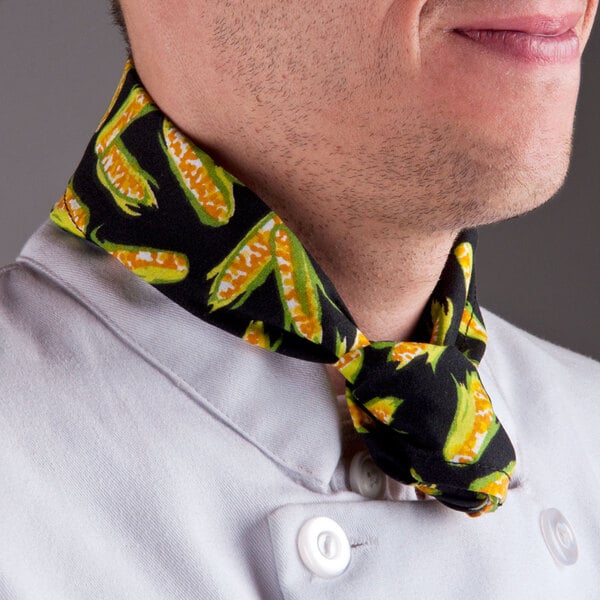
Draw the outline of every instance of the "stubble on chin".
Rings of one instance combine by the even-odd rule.
[[[522,215],[537,208],[555,195],[564,182],[568,169],[571,152],[571,137],[567,136],[561,143],[539,137],[537,143],[529,145],[527,152],[517,151],[514,145],[493,144],[480,137],[469,141],[466,135],[457,133],[450,125],[443,128],[421,128],[410,136],[399,136],[385,140],[375,151],[364,148],[362,167],[358,169],[349,165],[344,170],[346,174],[346,188],[340,197],[355,198],[347,208],[348,221],[358,223],[365,220],[380,221],[387,231],[394,231],[394,224],[403,229],[411,228],[424,232],[453,231],[501,221]],[[361,194],[357,192],[364,186],[365,180],[375,184]]]

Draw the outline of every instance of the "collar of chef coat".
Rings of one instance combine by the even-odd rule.
[[[151,364],[201,406],[257,447],[289,473],[296,480],[314,490],[326,493],[332,491],[331,482],[342,453],[341,429],[335,394],[323,365],[265,351],[197,318],[125,268],[109,254],[91,243],[60,230],[50,222],[45,222],[27,241],[17,260],[46,275],[84,305],[144,360]],[[489,346],[479,371],[494,400],[495,409],[512,439],[518,452],[518,440],[514,440],[515,429],[496,380],[488,367]],[[86,335],[74,330],[73,335]]]

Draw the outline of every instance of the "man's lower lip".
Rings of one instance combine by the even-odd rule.
[[[537,35],[525,32],[496,30],[455,30],[456,33],[491,50],[501,53],[513,58],[529,63],[541,65],[562,64],[569,63],[579,58],[580,54],[580,44],[578,35],[571,29],[559,35]]]

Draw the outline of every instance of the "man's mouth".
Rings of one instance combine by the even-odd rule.
[[[580,56],[580,38],[575,29],[581,18],[582,14],[572,14],[561,17],[535,16],[484,21],[453,29],[452,32],[461,36],[490,50],[527,63],[541,65],[564,64],[578,60]]]

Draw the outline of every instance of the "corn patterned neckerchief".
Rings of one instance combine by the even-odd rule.
[[[476,298],[473,274],[474,231],[464,231],[456,240],[436,288],[410,342],[370,341],[360,332],[331,282],[286,225],[250,190],[214,162],[167,119],[146,92],[129,60],[111,105],[102,120],[64,194],[50,213],[56,225],[101,247],[130,270],[197,317],[265,349],[309,361],[332,363],[347,381],[346,396],[353,422],[379,467],[392,478],[414,486],[448,506],[474,516],[495,510],[505,499],[516,458],[510,440],[498,420],[476,370],[487,340]]]

